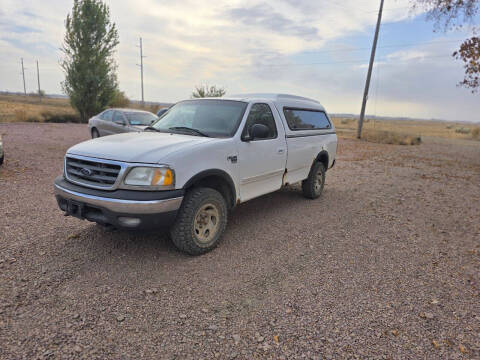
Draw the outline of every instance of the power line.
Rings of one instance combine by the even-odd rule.
[[[423,42],[402,43],[398,44],[390,44],[379,46],[377,46],[377,49],[390,48],[399,48],[419,45],[423,45],[449,43],[455,43],[459,41],[463,41],[465,39],[454,39],[450,40],[434,40]],[[255,64],[258,66],[270,66],[274,67],[281,66],[300,66],[319,65],[349,63],[362,63],[367,60],[347,60],[345,61],[338,61],[316,62],[309,63],[275,64]],[[358,51],[369,50],[372,48],[365,47],[363,48],[337,49],[329,50],[310,51],[309,54],[333,53],[338,52],[353,52]],[[446,57],[450,57],[450,55],[434,55],[432,56],[421,56],[421,58],[429,58]],[[383,58],[378,61],[383,61],[388,60],[388,58]]]
[[[306,63],[302,63],[280,64],[255,64],[255,66],[272,67],[278,67],[301,66],[323,65],[338,64],[344,64],[348,63],[355,64],[364,63],[368,60],[366,59],[362,59],[364,60],[358,60],[336,61],[320,62]],[[449,55],[434,55],[432,56],[419,56],[415,58],[431,58],[452,57]],[[388,56],[377,60],[378,61],[385,61],[389,60]],[[241,66],[244,67],[251,67],[249,66]]]
[[[349,6],[342,4],[338,2],[334,2],[330,1],[329,4],[332,5],[342,8],[347,10],[358,11],[365,13],[377,13],[378,15],[379,9],[375,9],[367,10],[357,7],[349,5]],[[413,7],[409,6],[405,6],[401,7],[389,8],[385,8],[381,11],[385,12],[394,11],[404,9],[410,9]]]
[[[411,9],[413,8],[409,6],[405,6],[403,7],[399,7],[393,8],[383,9],[383,12],[392,11],[394,11],[404,9]],[[378,13],[378,8],[377,10],[365,11],[368,13]]]
[[[346,6],[343,4],[338,3],[340,2],[334,2],[330,1],[329,4],[332,5],[339,7],[346,10],[356,11],[365,12],[365,13],[368,12],[363,9],[351,6]]]
[[[404,43],[396,44],[391,44],[379,46],[378,45],[377,49],[388,48],[404,47],[420,45],[426,45],[440,43],[454,43],[459,41],[463,41],[465,39],[454,39],[450,40],[435,40],[423,42]],[[337,49],[329,50],[325,50],[311,51],[307,52],[311,54],[324,53],[347,52],[361,51],[366,50],[372,50],[368,47],[364,47],[362,48]]]

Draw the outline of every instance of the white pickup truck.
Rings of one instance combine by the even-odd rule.
[[[66,214],[116,228],[137,229],[168,227],[172,241],[178,249],[193,255],[205,253],[217,245],[226,227],[228,213],[238,204],[277,190],[288,184],[301,182],[304,196],[311,199],[319,198],[323,189],[326,171],[334,165],[337,148],[337,137],[334,127],[325,110],[317,101],[297,96],[278,94],[248,94],[222,98],[187,100],[178,103],[143,132],[116,135],[85,141],[70,148],[66,153],[63,174],[55,180],[54,188],[58,205]]]

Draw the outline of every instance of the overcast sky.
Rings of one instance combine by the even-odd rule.
[[[229,94],[248,92],[276,92],[307,96],[319,100],[331,113],[359,113],[379,0],[276,0],[256,1],[218,0],[214,1],[108,0],[112,20],[118,25],[120,41],[116,57],[120,87],[132,100],[141,98],[138,40],[143,37],[144,58],[145,101],[175,102],[189,97],[195,85],[205,83],[223,86]],[[468,34],[468,30],[445,33],[433,31],[433,24],[425,21],[423,13],[411,13],[408,0],[386,0],[383,20],[367,110],[368,114],[480,121],[480,94],[472,95],[469,90],[455,86],[463,77],[462,64],[449,56]],[[42,88],[48,93],[61,93],[60,83],[64,77],[58,64],[62,54],[60,50],[64,34],[64,21],[73,4],[71,0],[2,0],[0,11],[0,90],[23,91],[20,57],[25,61],[27,91],[36,91],[35,60],[39,59]]]

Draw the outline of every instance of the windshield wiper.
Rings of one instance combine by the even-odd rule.
[[[159,132],[159,130],[151,126],[147,126],[143,131],[147,131],[152,130],[158,132]]]
[[[197,129],[186,127],[180,126],[176,126],[174,127],[170,127],[169,130],[185,130],[193,132],[201,136],[207,137],[211,137],[210,136]]]

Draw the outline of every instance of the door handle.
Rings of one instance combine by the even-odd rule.
[[[279,149],[277,149],[277,153],[279,154],[283,154],[285,151],[285,149],[281,148]]]

